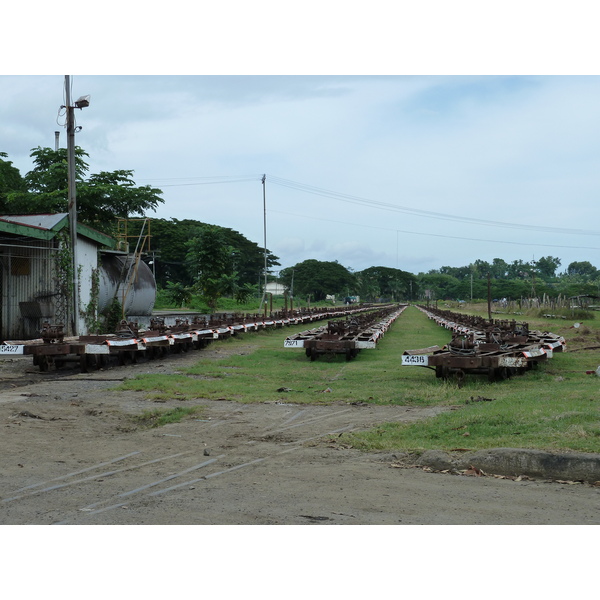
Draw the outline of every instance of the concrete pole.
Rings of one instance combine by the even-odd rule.
[[[263,189],[263,209],[264,239],[264,287],[262,296],[261,301],[261,309],[264,301],[266,311],[266,306],[267,300],[266,296],[267,292],[267,224],[266,201],[266,174],[264,174],[261,181]]]
[[[78,327],[79,297],[78,265],[77,248],[77,218],[75,158],[75,137],[74,108],[71,104],[70,83],[70,78],[67,74],[65,77],[65,88],[67,124],[67,143],[68,165],[68,207],[70,235],[72,250],[73,285],[72,312],[72,335],[79,336]]]

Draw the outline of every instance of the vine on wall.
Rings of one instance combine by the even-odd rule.
[[[56,301],[55,317],[58,323],[66,324],[68,320],[70,301],[73,294],[73,273],[72,256],[70,238],[67,231],[63,230],[57,234],[58,248],[54,255],[54,273],[57,284],[58,295]]]
[[[100,280],[99,269],[97,268],[92,268],[91,277],[91,284],[90,301],[85,308],[79,307],[79,312],[85,321],[88,333],[100,333],[103,324],[99,317],[98,311],[99,301]],[[79,265],[79,273],[78,282],[81,283],[81,273],[82,267]]]

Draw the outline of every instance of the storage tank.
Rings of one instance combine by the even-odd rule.
[[[125,317],[138,316],[151,316],[156,298],[156,283],[152,272],[148,265],[140,260],[137,266],[137,273],[134,279],[135,261],[135,255],[118,252],[104,252],[100,253],[99,286],[98,309],[99,314],[106,314],[115,298],[123,305]]]

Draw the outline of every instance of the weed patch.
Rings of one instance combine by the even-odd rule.
[[[183,419],[192,415],[197,415],[203,408],[195,406],[193,407],[178,407],[171,409],[167,409],[163,410],[157,409],[146,411],[139,415],[133,417],[134,422],[144,428],[157,428],[165,425],[179,422]]]

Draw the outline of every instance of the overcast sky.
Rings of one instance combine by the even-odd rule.
[[[75,142],[89,153],[90,172],[132,169],[136,183],[162,188],[164,202],[151,217],[193,219],[235,229],[262,247],[264,233],[262,176],[266,174],[267,245],[285,268],[306,259],[337,261],[354,271],[381,265],[418,273],[445,266],[464,266],[478,259],[533,260],[550,255],[562,259],[561,271],[572,261],[588,260],[600,268],[600,227],[597,206],[600,189],[600,78],[595,75],[553,75],[543,68],[536,77],[509,69],[493,75],[420,75],[416,66],[409,75],[73,75],[72,98],[90,94],[90,107],[75,113],[81,128]],[[64,75],[21,75],[0,75],[0,147],[23,175],[31,169],[30,149],[40,146],[54,147],[54,131],[61,131],[60,146],[67,146],[63,118],[57,116],[64,101]],[[253,69],[241,60],[255,45],[236,47],[237,57],[251,73],[270,72],[264,68]],[[127,63],[130,72],[151,73],[161,65]],[[442,48],[421,72],[431,73],[450,46]],[[244,73],[232,58],[220,72]],[[120,72],[114,59],[100,68],[101,73]],[[320,72],[314,58],[305,72]],[[382,72],[393,72],[384,61]],[[338,72],[353,72],[344,65]],[[32,73],[30,64],[21,73]],[[472,72],[486,73],[485,66]]]

